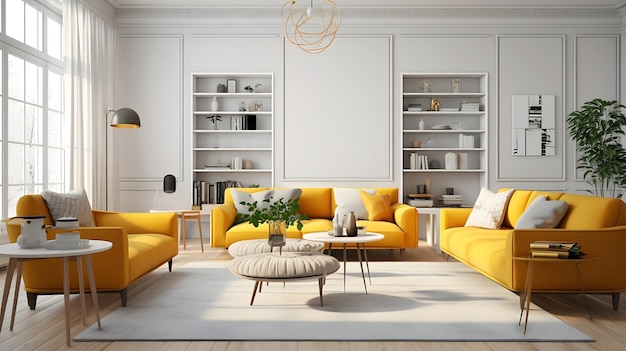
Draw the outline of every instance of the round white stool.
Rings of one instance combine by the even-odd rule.
[[[261,292],[262,282],[283,282],[295,280],[314,279],[318,279],[320,301],[320,305],[323,306],[323,296],[322,292],[326,276],[335,272],[339,269],[340,265],[338,260],[331,256],[319,253],[303,252],[283,252],[282,254],[272,253],[263,253],[237,257],[232,260],[228,267],[231,272],[243,278],[255,281],[254,289],[251,298],[250,305],[253,304],[257,290]]]
[[[228,251],[231,256],[236,257],[244,256],[263,253],[272,253],[272,248],[268,243],[267,239],[255,239],[253,240],[245,240],[236,242],[228,247]],[[305,240],[288,238],[286,241],[286,245],[282,247],[282,252],[322,252],[325,246],[324,242],[317,242]]]

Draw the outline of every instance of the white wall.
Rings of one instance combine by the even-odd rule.
[[[620,20],[613,12],[557,11],[539,13],[531,11],[487,11],[467,13],[452,10],[427,13],[416,11],[346,10],[336,50],[362,43],[363,38],[388,38],[390,45],[376,45],[372,54],[355,50],[355,55],[334,55],[331,64],[326,60],[333,52],[318,54],[320,62],[333,66],[326,70],[316,68],[317,79],[301,83],[297,90],[285,91],[292,77],[307,77],[301,74],[315,65],[316,55],[307,57],[301,61],[289,61],[293,48],[284,46],[279,16],[271,11],[157,11],[130,10],[117,13],[116,20],[119,25],[116,83],[116,105],[135,108],[143,119],[140,133],[133,131],[117,136],[120,176],[120,211],[143,211],[148,209],[155,189],[161,187],[162,176],[170,172],[179,178],[178,190],[187,191],[187,200],[191,204],[191,74],[215,72],[275,72],[275,186],[401,186],[402,153],[400,75],[407,72],[489,72],[489,188],[510,187],[552,189],[578,191],[586,187],[575,172],[575,145],[566,137],[565,117],[584,102],[596,96],[610,99],[620,96]],[[320,157],[310,164],[312,177],[283,164],[294,157],[285,149],[298,140],[293,134],[299,119],[291,119],[292,100],[326,104],[319,97],[329,90],[356,89],[350,83],[336,78],[342,68],[361,73],[358,86],[367,89],[371,77],[371,88],[378,90],[386,78],[391,84],[391,91],[380,99],[351,91],[345,95],[347,106],[374,103],[391,101],[390,114],[379,118],[390,120],[390,135],[379,122],[360,124],[354,128],[383,145],[390,136],[390,155],[376,155],[376,167],[385,167],[373,177],[360,178],[350,173],[346,179],[326,178],[318,171],[334,165]],[[510,108],[512,94],[555,94],[557,99],[557,157],[513,158],[505,147],[510,148],[511,123]],[[330,121],[334,118],[355,122],[342,107],[335,112],[325,109],[325,117],[314,131],[316,135],[332,128]],[[311,152],[317,145],[309,138],[295,148],[301,152]],[[381,57],[390,57],[389,76],[380,77]],[[345,155],[351,152],[347,144],[337,143],[338,155]],[[354,157],[355,166],[361,164],[367,157]],[[332,148],[325,145],[324,152],[329,153]]]

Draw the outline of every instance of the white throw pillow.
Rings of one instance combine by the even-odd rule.
[[[45,189],[41,194],[46,203],[55,224],[58,218],[65,217],[72,217],[77,218],[81,227],[94,227],[95,225],[88,197],[84,189],[81,188],[73,190],[67,194],[56,193]]]
[[[290,188],[288,189],[272,189],[253,193],[249,193],[231,188],[231,196],[239,214],[246,215],[251,213],[246,206],[241,204],[241,202],[250,203],[257,201],[257,208],[268,208],[273,203],[281,199],[285,202],[289,200],[294,200],[302,195],[302,190],[298,188]]]
[[[265,208],[269,207],[269,202],[264,201],[269,199],[272,194],[273,190],[268,190],[251,193],[246,192],[234,189],[231,189],[231,195],[235,206],[239,214],[246,215],[252,213],[248,210],[248,206],[241,204],[241,202],[249,203],[253,204],[256,200],[258,208]]]
[[[520,217],[515,226],[515,229],[542,228],[553,228],[557,227],[559,223],[565,215],[568,209],[568,205],[567,202],[560,200],[549,200],[544,196],[539,196],[527,207]]]
[[[371,195],[375,195],[376,189],[341,188],[334,188],[334,195],[336,206],[334,217],[337,218],[342,219],[344,215],[348,214],[352,211],[354,211],[357,218],[367,220],[368,218],[368,213],[362,200],[360,194],[360,189]]]
[[[467,226],[477,227],[489,229],[499,229],[503,221],[505,212],[507,208],[509,200],[514,190],[513,189],[501,192],[494,193],[483,187],[465,224]]]

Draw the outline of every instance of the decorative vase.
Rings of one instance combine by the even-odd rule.
[[[220,83],[220,84],[217,85],[217,89],[216,89],[218,93],[225,93],[226,91],[226,87],[225,85]]]
[[[272,221],[274,220],[268,222],[269,228],[268,245],[272,247],[281,247],[286,245],[286,223],[283,221]]]
[[[216,95],[215,97],[214,95],[213,100],[211,103],[211,111],[218,111],[219,105]]]
[[[354,212],[355,211],[350,211],[350,212],[346,217],[346,219],[344,225],[346,229],[346,235],[350,237],[352,237],[357,236],[358,232],[357,227],[356,216]]]
[[[17,242],[20,247],[24,249],[38,248],[43,247],[46,241],[46,234],[44,222],[45,216],[24,216],[23,219],[20,236],[18,237]]]

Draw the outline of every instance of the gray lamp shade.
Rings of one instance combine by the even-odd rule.
[[[111,126],[117,128],[137,128],[141,127],[139,115],[133,110],[129,108],[121,108],[113,112],[113,115],[111,121]]]

